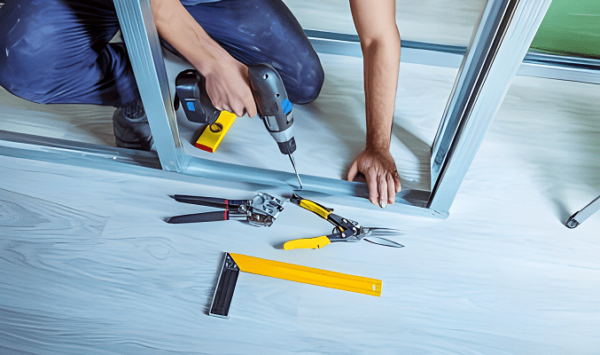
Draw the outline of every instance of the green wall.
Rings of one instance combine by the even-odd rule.
[[[531,48],[536,50],[558,54],[563,54],[590,57],[600,58],[600,0],[553,0],[551,5],[533,41]]]

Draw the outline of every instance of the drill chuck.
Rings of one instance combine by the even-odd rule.
[[[282,154],[286,154],[288,155],[293,153],[296,149],[296,143],[294,137],[291,138],[291,139],[285,142],[277,142],[279,149]]]

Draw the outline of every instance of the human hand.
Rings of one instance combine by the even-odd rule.
[[[232,58],[224,62],[220,61],[209,71],[203,74],[206,80],[206,90],[209,97],[216,109],[230,111],[240,117],[247,113],[250,118],[257,114],[257,110],[249,84],[248,69],[245,65]]]
[[[384,208],[389,204],[393,204],[395,200],[395,196],[401,189],[400,179],[393,158],[388,150],[364,149],[355,159],[348,172],[347,180],[351,181],[356,177],[359,172],[366,176],[369,194],[369,200],[374,204]]]
[[[156,27],[160,36],[176,49],[182,55],[205,77],[207,93],[212,103],[217,109],[230,111],[238,116],[242,116],[246,113],[251,117],[256,115],[257,111],[249,84],[247,67],[232,57],[222,46],[209,36],[195,19],[189,13],[179,0],[152,0],[151,5]]]

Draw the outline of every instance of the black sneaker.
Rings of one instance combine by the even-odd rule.
[[[142,103],[140,99],[137,99],[132,102],[121,107],[117,108],[113,116],[113,124],[116,146],[118,147],[148,151],[152,148],[153,140],[148,121]]]

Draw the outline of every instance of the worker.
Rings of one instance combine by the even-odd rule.
[[[41,104],[96,104],[116,107],[113,122],[116,144],[121,147],[149,150],[153,142],[147,120],[124,44],[110,42],[120,28],[112,0],[7,0],[0,10],[0,55],[0,86],[19,97]],[[321,64],[297,20],[281,0],[150,0],[157,31],[163,41],[187,59],[206,79],[207,93],[216,108],[240,115],[256,116],[257,110],[249,87],[247,65],[263,62],[273,65],[280,74],[291,102],[302,104],[310,102],[317,97],[323,84],[324,74]],[[365,59],[365,83],[367,134],[366,148],[353,162],[347,176],[350,181],[360,172],[366,176],[371,202],[383,207],[392,202],[401,185],[389,150],[400,52],[398,31],[395,22],[395,0],[350,0]]]
[[[112,0],[8,0],[0,10],[0,45],[3,49],[0,58],[0,85],[17,96],[38,103],[75,103],[117,106],[113,118],[117,146],[138,149],[150,149],[152,138],[126,51],[123,43],[109,43],[119,29],[119,23]],[[171,45],[205,76],[208,94],[215,106],[242,115],[256,116],[256,108],[248,83],[246,64],[260,62],[270,63],[278,70],[286,86],[291,100],[296,103],[308,103],[316,98],[322,86],[324,75],[320,62],[298,22],[281,0],[220,0],[152,0],[151,4],[156,26],[161,38]]]

